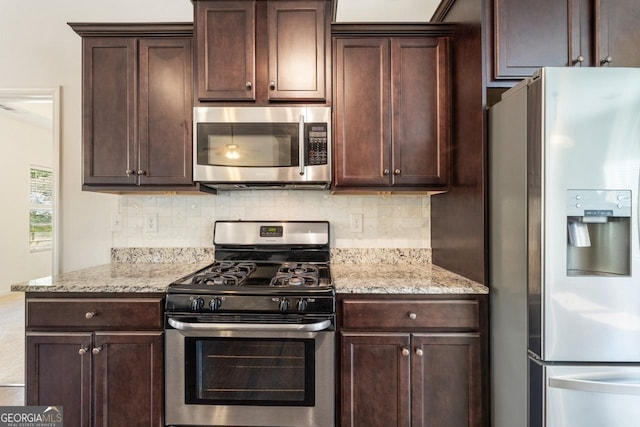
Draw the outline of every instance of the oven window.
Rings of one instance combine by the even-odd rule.
[[[187,404],[255,405],[276,406],[315,406],[315,352],[314,339],[204,338],[185,338],[185,351],[185,399]]]
[[[299,166],[299,123],[198,123],[197,128],[197,152],[198,164],[205,165],[251,167],[286,167]]]

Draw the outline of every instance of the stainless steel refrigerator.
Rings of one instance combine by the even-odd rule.
[[[489,110],[489,178],[492,413],[493,427],[617,427],[640,426],[640,221],[640,68],[577,68],[542,68],[531,78],[504,93],[501,101]]]

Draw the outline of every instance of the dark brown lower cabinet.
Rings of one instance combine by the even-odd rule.
[[[64,426],[142,426],[163,426],[163,337],[161,312],[162,308],[162,298],[142,300],[137,314],[145,318],[139,323],[124,324],[121,316],[128,316],[136,306],[135,299],[58,298],[42,299],[27,297],[26,368],[26,405],[63,406]],[[68,327],[62,326],[56,312],[56,303],[68,308]],[[46,306],[52,306],[51,314],[47,318]],[[149,328],[155,323],[156,331]]]
[[[450,301],[452,317],[468,319],[469,323],[458,332],[446,330],[438,313],[447,312],[448,301],[439,299],[435,301],[407,299],[361,299],[362,297],[344,297],[340,311],[342,328],[340,333],[341,361],[340,419],[342,427],[388,426],[437,427],[478,427],[488,425],[483,394],[486,378],[484,373],[483,342],[486,338],[481,331],[483,323],[480,318],[485,311],[479,301]],[[379,325],[356,329],[352,326],[369,324],[371,318],[379,320]],[[390,302],[401,315],[395,316],[388,314]],[[476,321],[465,315],[458,317],[461,311],[476,315]]]

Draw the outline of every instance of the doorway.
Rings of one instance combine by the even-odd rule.
[[[59,112],[60,88],[30,89],[0,89],[0,145],[2,152],[0,159],[0,185],[3,203],[3,219],[0,223],[0,235],[4,244],[0,247],[0,259],[3,275],[0,281],[0,296],[7,295],[12,284],[58,274],[58,206],[56,202],[59,191]]]
[[[24,391],[25,309],[24,294],[9,292],[12,284],[58,274],[59,195],[60,87],[39,89],[0,89],[0,145],[2,152],[0,159],[0,192],[4,204],[0,232],[3,243],[0,247],[0,259],[3,276],[0,283],[0,316],[3,320],[0,329],[0,406],[20,406],[24,404]]]

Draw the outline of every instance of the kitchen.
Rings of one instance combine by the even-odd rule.
[[[63,87],[62,188],[61,244],[62,253],[60,270],[65,272],[111,262],[111,247],[210,247],[213,228],[212,218],[223,217],[249,219],[258,212],[261,219],[296,219],[319,215],[318,208],[332,224],[332,247],[348,249],[371,248],[413,248],[427,259],[434,248],[433,258],[437,263],[480,282],[484,282],[484,230],[482,180],[482,100],[480,54],[465,58],[478,67],[467,71],[475,76],[464,80],[463,84],[476,96],[471,106],[461,102],[456,110],[458,114],[468,113],[464,119],[457,118],[458,133],[466,137],[457,139],[458,152],[455,185],[449,195],[425,196],[332,195],[324,193],[286,191],[258,193],[254,195],[238,194],[212,196],[158,196],[154,195],[116,196],[81,191],[81,141],[80,38],[66,26],[66,22],[141,22],[192,21],[193,11],[190,3],[171,2],[161,12],[152,6],[147,10],[139,4],[123,6],[119,13],[116,8],[92,4],[73,5],[69,1],[68,10],[64,10],[65,3],[57,4],[46,23],[36,23],[41,28],[45,25],[53,25],[51,17],[61,16],[51,33],[61,35],[50,49],[39,49],[39,56],[20,54],[21,48],[10,45],[8,50],[28,71],[5,71],[12,86],[32,86],[36,83]],[[23,16],[27,13],[17,3],[10,15],[13,22],[31,22]],[[45,76],[35,71],[43,68],[42,63],[57,64]],[[473,48],[473,34],[464,34],[469,37],[466,47]],[[125,231],[114,231],[120,223]],[[22,25],[15,34],[21,34],[25,31]],[[454,91],[457,98],[466,92]],[[283,216],[283,203],[289,211]],[[14,28],[8,22],[4,28]]]

